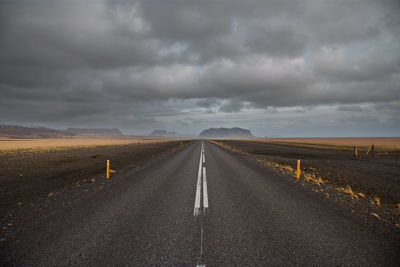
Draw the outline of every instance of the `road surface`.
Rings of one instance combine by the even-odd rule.
[[[179,150],[139,171],[122,173],[102,189],[75,200],[69,205],[62,206],[38,217],[30,218],[12,240],[3,245],[0,254],[2,264],[32,266],[118,266],[183,265],[187,266],[254,265],[356,265],[360,266],[399,265],[397,236],[379,232],[371,225],[348,212],[321,199],[318,195],[302,190],[300,186],[262,167],[210,142],[199,140]]]

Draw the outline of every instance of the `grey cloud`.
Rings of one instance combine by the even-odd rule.
[[[233,112],[237,112],[241,111],[243,107],[244,107],[243,102],[238,99],[231,99],[224,103],[219,107],[219,111],[229,113]]]
[[[380,103],[397,102],[400,98],[399,15],[400,7],[397,1],[361,1],[357,0],[323,1],[316,0],[298,1],[226,1],[182,1],[178,0],[158,1],[38,1],[18,0],[0,2],[0,70],[1,112],[3,121],[30,121],[52,123],[96,124],[103,120],[105,125],[132,125],[130,129],[162,126],[163,120],[179,127],[197,121],[213,120],[217,115],[226,116],[218,122],[235,123],[234,114],[244,114],[252,109],[263,111],[264,116],[279,116],[279,107],[294,107],[302,111],[301,106],[313,107],[321,105],[336,106],[331,112],[340,111],[359,113],[355,107],[374,102],[375,108],[372,112],[384,113],[387,118],[394,118],[399,106],[392,104],[380,109]],[[312,111],[303,111],[304,116],[311,116]],[[43,106],[52,111],[44,111]]]
[[[254,26],[250,24],[247,28],[243,29],[245,37],[245,44],[249,50],[258,53],[265,53],[272,56],[283,57],[293,57],[301,55],[306,50],[308,37],[306,32],[302,29],[294,21],[282,20],[284,21],[279,20],[278,22],[272,21],[265,21],[265,23],[254,22]]]
[[[219,105],[220,101],[219,101],[215,98],[203,98],[196,101],[196,105],[203,108],[207,108],[209,109],[218,105]]]
[[[304,13],[306,24],[311,28],[315,41],[325,44],[338,44],[362,41],[377,37],[381,33],[386,15],[384,12],[376,12],[382,6],[379,2],[373,1],[360,1],[356,0],[352,1],[343,0],[335,1],[326,1],[310,0],[307,6],[314,11]]]
[[[245,50],[250,49],[250,53],[260,51],[277,56],[292,55],[305,48],[304,41],[295,38],[305,39],[301,33],[297,34],[293,28],[293,24],[282,25],[280,30],[273,26],[269,28],[264,26],[271,24],[276,17],[287,16],[292,16],[296,14],[297,8],[301,8],[298,3],[291,1],[253,1],[245,2],[233,0],[235,1],[163,1],[162,3],[154,1],[146,1],[140,2],[140,8],[151,27],[151,32],[164,40],[178,40],[189,45],[188,53],[198,56],[199,60],[202,64],[221,58],[233,58],[246,52]],[[277,38],[284,38],[284,40],[276,41]],[[272,20],[265,19],[272,16]]]
[[[156,39],[146,35],[145,22],[135,16],[135,6],[130,6],[130,10],[124,10],[119,12],[106,9],[102,3],[93,1],[81,2],[68,2],[58,1],[54,2],[34,1],[17,1],[13,3],[8,2],[2,3],[1,19],[5,25],[1,29],[1,34],[6,37],[0,45],[0,49],[5,52],[1,54],[1,62],[5,65],[30,66],[65,69],[78,68],[108,68],[155,63],[160,48]]]
[[[299,98],[304,102],[306,95],[303,95],[304,90],[312,84],[313,79],[304,65],[304,61],[298,60],[275,61],[264,57],[253,56],[244,58],[237,62],[226,60],[216,62],[200,70],[190,65],[172,65],[168,67],[156,67],[143,70],[134,75],[128,70],[113,72],[104,77],[104,87],[108,90],[112,90],[127,97],[143,99],[156,98],[156,99],[172,97],[185,99],[207,97],[227,98],[236,97],[246,100],[269,105],[290,105]],[[289,98],[285,92],[291,93]]]
[[[366,115],[368,116],[351,116],[347,118],[339,120],[344,123],[361,124],[376,124],[380,122],[379,118],[374,117],[370,116]]]
[[[324,49],[313,56],[313,68],[316,75],[327,79],[332,82],[348,82],[379,81],[387,79],[392,75],[400,72],[400,57],[396,55],[388,61],[377,56],[373,58],[371,54],[366,55],[366,54],[360,56],[349,58],[345,56],[345,51],[338,49]]]
[[[343,111],[348,112],[346,111],[355,112],[353,111],[359,112],[363,111],[363,108],[361,106],[355,105],[342,105],[337,108],[338,111]]]

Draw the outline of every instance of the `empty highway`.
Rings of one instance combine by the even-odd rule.
[[[376,230],[374,226],[315,194],[302,189],[300,185],[265,168],[232,152],[207,141],[198,140],[157,161],[138,171],[125,171],[113,177],[103,189],[80,194],[68,205],[62,205],[38,216],[27,219],[25,224],[19,228],[14,239],[4,244],[0,253],[2,265],[23,266],[176,266],[265,265],[331,266],[335,265],[378,266],[399,265],[398,235]]]

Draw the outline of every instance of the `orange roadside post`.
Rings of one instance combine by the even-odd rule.
[[[296,178],[299,179],[300,177],[300,160],[297,160],[297,169]]]
[[[109,160],[107,160],[107,165],[106,178],[109,179],[109,167],[110,163],[109,165]]]

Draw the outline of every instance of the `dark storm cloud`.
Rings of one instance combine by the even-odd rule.
[[[368,103],[379,104],[400,102],[400,63],[399,20],[400,6],[398,1],[341,0],[337,1],[308,0],[304,1],[257,1],[217,0],[186,1],[178,0],[156,1],[76,1],[19,0],[0,2],[0,67],[1,113],[3,122],[52,122],[85,124],[124,125],[132,123],[132,128],[159,126],[162,120],[183,125],[189,121],[202,121],[201,114],[216,114],[245,113],[252,109],[272,109],[281,107],[280,112],[287,112],[285,107],[333,105],[333,111],[360,112],[352,108]],[[397,114],[398,104],[389,104],[386,109],[371,109],[374,113]],[[179,117],[185,122],[176,122],[175,117]]]
[[[106,9],[102,3],[93,1],[83,2],[74,2],[57,1],[53,2],[43,1],[17,1],[13,3],[8,1],[2,4],[1,14],[3,23],[1,30],[4,37],[0,47],[6,53],[2,53],[1,58],[2,65],[31,66],[63,69],[82,68],[109,68],[154,63],[159,48],[156,40],[150,36],[146,36],[146,29],[144,23],[140,19],[136,19],[134,6],[131,7],[130,13],[124,13]]]

